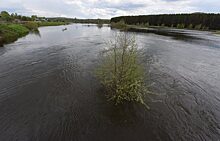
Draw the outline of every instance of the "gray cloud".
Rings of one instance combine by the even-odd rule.
[[[204,1],[196,0],[134,0],[77,0],[2,0],[0,6],[0,10],[6,10],[10,12],[14,12],[26,15],[30,15],[35,14],[42,16],[50,16],[48,17],[57,16],[61,16],[83,18],[110,18],[114,16],[125,15],[136,15],[151,14],[174,13],[179,13],[198,12],[196,11],[205,12],[220,12],[219,6],[220,8],[219,0],[202,0]]]

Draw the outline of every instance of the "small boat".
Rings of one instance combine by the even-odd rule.
[[[68,30],[66,29],[68,28],[64,28],[64,29],[61,30],[63,31]]]

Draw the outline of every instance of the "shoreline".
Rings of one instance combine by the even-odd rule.
[[[170,35],[176,35],[174,34],[181,35],[179,34],[184,35],[186,34],[184,33],[176,32],[179,31],[187,31],[185,30],[193,31],[210,32],[215,35],[220,35],[220,31],[216,30],[200,30],[196,29],[182,28],[169,27],[157,26],[148,26],[148,27],[133,25],[121,24],[117,24],[117,23],[115,24],[110,24],[111,28],[116,29],[123,31],[135,32],[146,33],[154,33],[164,35],[164,34],[167,35],[167,34]]]
[[[51,26],[56,26],[65,25],[68,23],[60,22],[27,22],[23,24],[11,23],[6,23],[0,24],[0,47],[4,47],[4,45],[15,42],[16,41],[20,38],[25,36],[29,34],[32,31],[38,31],[39,26],[40,27]]]

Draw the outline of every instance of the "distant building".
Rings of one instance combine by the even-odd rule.
[[[39,18],[35,18],[35,21],[41,21]]]

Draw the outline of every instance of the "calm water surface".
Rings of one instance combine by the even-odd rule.
[[[163,34],[143,33],[135,33],[138,44],[141,49],[142,56],[141,59],[148,73],[148,81],[151,90],[154,94],[147,96],[146,100],[151,109],[147,111],[143,106],[132,104],[124,105],[116,107],[106,101],[103,90],[99,83],[94,76],[93,72],[99,61],[98,56],[99,52],[105,47],[105,43],[118,31],[112,30],[108,27],[98,28],[93,25],[88,26],[79,24],[74,25],[51,27],[42,27],[39,34],[30,34],[19,40],[0,49],[0,141],[7,141],[78,141],[133,141],[156,140],[174,141],[179,140],[187,141],[210,140],[216,141],[220,140],[220,36],[214,35],[208,32],[189,31],[189,30],[175,31],[176,34],[180,33],[181,36],[170,34],[165,36]],[[67,26],[68,31],[61,31]]]

